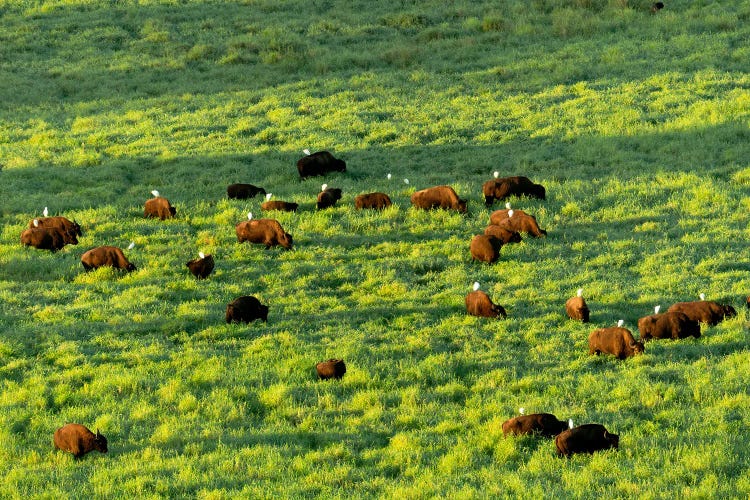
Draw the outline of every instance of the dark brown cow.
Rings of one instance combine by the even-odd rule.
[[[654,314],[640,318],[638,321],[638,326],[641,341],[646,341],[653,338],[658,339],[670,338],[673,339],[682,339],[691,336],[698,338],[700,337],[700,325],[698,321],[691,320],[688,316],[681,312],[677,311],[669,312],[659,314]]]
[[[341,199],[342,195],[342,191],[338,188],[333,188],[327,187],[317,195],[317,209],[323,209],[331,207],[335,205],[337,201]]]
[[[522,240],[520,233],[499,225],[491,224],[485,229],[484,234],[488,236],[493,236],[497,238],[504,244],[516,243],[520,243]]]
[[[520,210],[512,210],[504,209],[493,212],[490,217],[490,224],[498,225],[512,231],[523,232],[535,237],[547,236],[547,231],[540,229],[535,217]]]
[[[521,176],[514,176],[489,180],[483,184],[482,190],[485,197],[485,204],[490,207],[495,200],[502,200],[512,196],[527,196],[544,200],[546,196],[545,188],[540,184],[533,183],[529,178]]]
[[[506,318],[507,315],[505,309],[501,306],[493,303],[488,295],[484,292],[480,290],[475,290],[466,295],[465,302],[467,313],[471,315],[483,317],[499,317]]]
[[[608,327],[592,331],[589,336],[589,354],[597,354],[606,353],[611,354],[621,360],[644,352],[644,346],[642,342],[635,340],[631,332],[625,328],[619,327]]]
[[[596,451],[614,448],[616,450],[619,446],[619,435],[609,433],[605,427],[599,424],[585,424],[563,431],[555,437],[555,443],[558,455],[568,457],[576,453],[593,453]]]
[[[252,296],[240,296],[227,305],[225,318],[227,323],[240,322],[249,323],[259,319],[267,323],[269,307],[260,303],[258,299]]]
[[[380,210],[388,207],[392,204],[391,200],[387,194],[379,192],[374,192],[372,193],[362,194],[355,197],[355,209],[375,209]]]
[[[262,188],[251,184],[236,183],[228,186],[227,189],[227,196],[231,199],[249,199],[261,194],[265,195],[266,191]]]
[[[303,157],[297,161],[297,165],[298,171],[301,178],[324,175],[330,172],[346,172],[346,164],[343,160],[337,159],[328,151],[319,151]]]
[[[76,221],[71,221],[65,217],[59,216],[55,216],[53,217],[45,217],[34,219],[29,222],[29,228],[57,228],[64,231],[69,231],[78,236],[82,236],[81,226]]]
[[[499,258],[502,242],[493,236],[481,235],[475,235],[470,242],[470,252],[473,260],[477,260],[482,262],[493,263]]]
[[[339,359],[329,359],[329,360],[317,363],[316,366],[316,371],[318,376],[321,380],[334,379],[341,379],[346,372],[346,366],[343,360]]]
[[[67,231],[60,228],[52,227],[34,227],[36,228],[27,229],[22,232],[20,238],[21,243],[25,246],[31,246],[38,249],[49,250],[55,252],[61,249],[67,244],[77,245],[78,241],[75,233],[70,230]]]
[[[581,321],[584,323],[588,323],[590,318],[590,312],[585,300],[582,296],[575,296],[568,299],[565,304],[566,314],[572,319]]]
[[[411,195],[411,202],[414,207],[428,210],[436,208],[456,210],[461,213],[467,213],[467,201],[459,198],[451,186],[444,185],[429,188],[417,191]]]
[[[176,210],[165,197],[157,196],[146,201],[144,209],[144,217],[149,218],[158,218],[161,220],[169,219],[175,216]]]
[[[74,423],[68,423],[54,432],[53,438],[54,446],[58,449],[72,453],[75,458],[80,458],[90,452],[95,450],[104,453],[108,453],[108,448],[107,439],[97,430],[96,435],[86,427],[80,424]]]
[[[89,250],[84,253],[81,258],[81,262],[85,270],[87,271],[101,267],[112,267],[130,272],[137,269],[135,265],[129,262],[120,248],[112,246],[101,246]]]
[[[204,279],[210,275],[214,268],[215,263],[213,258],[210,254],[199,258],[188,261],[186,265],[194,276],[199,279]]]
[[[502,428],[504,435],[515,435],[538,434],[544,437],[553,437],[567,429],[569,423],[558,420],[555,415],[547,413],[539,413],[537,414],[522,415],[509,419],[502,424]]]
[[[726,318],[730,318],[736,316],[736,311],[731,305],[725,305],[712,301],[705,301],[701,301],[683,302],[674,304],[668,308],[668,312],[678,311],[684,313],[692,320],[707,324],[710,326],[714,326]]]
[[[279,200],[273,200],[269,201],[266,201],[261,204],[261,209],[264,211],[270,211],[275,210],[282,211],[295,212],[298,208],[298,204]]]
[[[253,243],[266,245],[266,249],[279,245],[287,249],[291,249],[293,244],[293,239],[291,235],[285,232],[279,222],[274,219],[253,219],[255,220],[244,221],[236,225],[236,235],[240,243],[247,241]]]

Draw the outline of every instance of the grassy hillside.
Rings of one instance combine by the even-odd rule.
[[[208,1],[0,0],[0,460],[0,491],[10,497],[487,497],[748,497],[750,452],[745,437],[750,412],[747,296],[750,292],[750,259],[746,250],[750,203],[750,80],[747,70],[750,7],[744,2],[673,1],[653,16],[648,1],[541,0],[496,2]],[[587,355],[587,334],[622,318],[637,337],[637,318],[677,301],[696,300],[699,295],[735,306],[739,316],[702,331],[701,339],[649,342],[644,355],[624,361]],[[547,187],[547,200],[512,199],[513,206],[534,214],[549,237],[506,246],[493,266],[471,262],[468,241],[489,222],[480,187],[493,173],[528,176]],[[520,409],[602,424],[620,436],[620,450],[559,460],[552,440],[502,437],[501,424]],[[82,223],[81,243],[54,253],[21,247],[19,233],[45,208]],[[292,251],[237,244],[233,226],[249,213],[277,218],[296,241]],[[79,422],[107,436],[110,451],[76,460],[52,447],[52,432],[66,422]],[[449,184],[469,200],[469,213],[416,211],[408,201],[412,192],[435,184]],[[86,249],[107,244],[125,248],[133,240],[137,246],[126,253],[139,269],[127,275],[106,268],[85,274],[79,258]],[[225,187],[232,182],[250,182],[301,206],[298,213],[261,214],[260,200],[228,200]],[[300,181],[295,165],[304,148],[330,151],[347,162],[348,172]],[[225,325],[225,304],[245,293],[270,306],[268,323]],[[467,317],[463,300],[475,281],[509,312],[506,321]],[[177,218],[165,221],[143,219],[143,204],[156,188],[177,207]],[[589,326],[566,319],[563,304],[581,286],[593,313]],[[396,204],[381,213],[355,211],[353,197],[369,191],[386,191]],[[345,359],[348,373],[341,381],[316,381],[314,364],[331,356]],[[216,256],[216,270],[206,281],[195,281],[184,265],[200,251]],[[314,210],[321,182],[343,189],[344,198],[331,210]]]

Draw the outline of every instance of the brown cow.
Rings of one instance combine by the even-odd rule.
[[[295,212],[298,208],[298,203],[289,202],[278,200],[269,200],[271,201],[266,201],[261,204],[261,209],[264,211],[268,211],[275,210],[282,211]]]
[[[619,435],[609,433],[605,427],[599,424],[584,424],[573,428],[563,431],[555,437],[555,443],[558,455],[568,457],[576,453],[591,453],[612,448],[617,449],[619,445]]]
[[[547,231],[540,229],[535,217],[520,210],[512,210],[504,209],[493,212],[490,217],[490,224],[498,225],[506,228],[512,231],[523,232],[535,237],[547,236]]]
[[[29,222],[29,228],[56,228],[71,232],[77,236],[82,236],[81,226],[76,221],[71,221],[65,217],[59,216],[55,216],[53,217],[45,217],[34,219]]]
[[[473,260],[477,260],[482,262],[493,263],[499,258],[500,250],[502,246],[502,242],[493,236],[481,235],[475,235],[470,242],[470,252]]]
[[[301,178],[323,175],[330,172],[346,172],[346,164],[343,160],[337,159],[328,151],[319,151],[303,157],[297,161],[297,165],[298,171]]]
[[[269,307],[260,303],[258,299],[252,296],[240,296],[227,305],[225,318],[227,323],[240,322],[249,323],[259,319],[267,323]]]
[[[342,195],[342,190],[338,188],[325,187],[317,196],[317,209],[323,209],[331,207],[335,205],[337,201],[341,199]]]
[[[621,327],[608,327],[592,331],[589,336],[589,354],[597,354],[606,353],[611,354],[622,360],[627,358],[644,352],[644,346],[642,342],[636,341],[630,331]]]
[[[513,176],[504,178],[492,179],[484,183],[482,188],[485,199],[485,204],[490,207],[495,200],[502,200],[512,196],[527,196],[544,200],[546,196],[545,188],[540,184],[533,183],[529,178],[521,176]]]
[[[318,376],[321,380],[334,379],[341,379],[346,372],[346,366],[343,360],[339,359],[329,359],[329,360],[317,363],[316,366],[316,371]]]
[[[480,290],[475,290],[466,295],[465,302],[467,313],[471,315],[483,317],[499,317],[506,318],[507,315],[505,309],[501,306],[493,303],[488,295],[484,292]]]
[[[149,218],[158,218],[163,220],[174,217],[176,213],[176,210],[165,197],[157,196],[146,201],[144,209],[144,217]]]
[[[691,336],[698,338],[700,337],[700,325],[698,321],[691,320],[688,316],[681,312],[677,311],[668,312],[660,314],[654,314],[643,317],[638,320],[638,326],[641,341],[646,341],[653,338],[658,339],[670,338],[673,339],[682,339]]]
[[[53,440],[55,448],[72,453],[75,458],[80,458],[91,451],[96,450],[102,453],[108,453],[107,439],[97,430],[96,435],[86,427],[80,424],[74,423],[69,423],[55,430]]]
[[[497,238],[504,244],[516,243],[520,243],[522,240],[520,233],[499,225],[491,224],[485,229],[484,234],[488,236],[493,236]]]
[[[67,244],[77,245],[78,241],[75,233],[71,230],[65,230],[55,227],[35,227],[30,229],[26,229],[21,233],[20,240],[24,246],[31,246],[38,249],[49,250],[55,252],[61,249]]]
[[[355,209],[375,209],[380,210],[388,207],[392,204],[391,200],[387,194],[379,192],[374,192],[372,193],[362,194],[355,197]]]
[[[262,188],[251,184],[236,183],[228,186],[227,189],[227,195],[229,199],[245,199],[252,198],[260,194],[266,195],[266,191]]]
[[[507,436],[511,434],[515,435],[538,434],[544,437],[553,437],[567,429],[569,423],[558,420],[555,415],[547,413],[538,413],[518,416],[505,421],[502,425],[503,434]]]
[[[584,323],[588,323],[590,318],[590,312],[585,300],[582,296],[578,295],[570,298],[566,301],[565,306],[566,312],[569,318],[582,321]]]
[[[417,191],[411,195],[411,204],[417,208],[429,210],[436,208],[457,210],[461,213],[467,213],[467,201],[459,198],[451,186],[444,185],[429,188]]]
[[[205,279],[213,271],[215,263],[213,257],[209,254],[187,262],[186,265],[194,276],[199,279]]]
[[[703,300],[701,301],[683,302],[674,304],[668,308],[668,312],[678,311],[684,313],[692,320],[707,324],[710,326],[714,326],[726,318],[734,317],[737,313],[733,307],[729,305],[723,305],[713,301],[707,301]]]
[[[81,262],[85,270],[87,271],[101,267],[111,267],[128,271],[128,272],[137,270],[136,266],[128,261],[123,252],[120,248],[112,246],[101,246],[89,250],[84,253],[81,258]]]
[[[292,249],[293,241],[292,235],[285,232],[279,222],[274,219],[255,219],[253,220],[243,221],[236,225],[236,235],[240,243],[247,241],[252,243],[263,244],[268,248],[279,245],[287,249]]]

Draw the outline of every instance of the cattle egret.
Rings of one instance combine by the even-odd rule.
[[[267,202],[268,201],[271,199],[272,195],[272,193],[267,193],[265,197]]]
[[[247,217],[248,215],[248,220],[252,220],[253,214],[252,216],[252,212],[248,212]]]
[[[43,214],[46,218],[48,215],[48,207],[45,207],[43,211]]]
[[[135,245],[134,241],[131,241],[131,242],[127,248],[129,250],[133,249]]]
[[[574,427],[573,420],[571,419],[569,419],[568,424],[569,429],[572,429]]]
[[[583,289],[581,288],[580,287],[577,291],[577,295],[578,297],[582,297]]]
[[[506,209],[510,210],[511,208],[511,204],[512,203],[508,202],[507,201],[505,205]]]
[[[311,153],[309,149],[303,149],[303,152],[304,154],[309,156]]]
[[[512,209],[507,212],[508,218],[511,218],[513,216],[514,212]]]
[[[498,171],[494,171],[493,174],[494,178],[498,178],[499,177],[499,173]]]
[[[391,180],[392,177],[391,173],[388,173],[387,175],[387,179],[390,180]]]
[[[152,190],[151,193],[154,197],[159,197],[159,191],[155,190]]]
[[[522,407],[519,408],[519,413],[522,415],[524,415],[525,411],[526,410]]]
[[[479,290],[480,286],[480,283],[478,282],[474,282],[473,286],[473,290],[475,291]]]
[[[34,219],[33,222],[34,227],[38,227],[39,226],[39,222],[38,219]]]
[[[326,191],[326,190],[328,186],[327,184],[322,184],[321,189],[321,191]]]
[[[660,309],[660,305],[656,305],[658,306],[655,306],[654,310],[654,314],[658,314]]]
[[[205,254],[203,252],[199,252],[198,254],[201,259],[205,258]]]
[[[624,321],[625,320],[621,319],[617,322],[617,327],[622,327],[624,323]]]
[[[700,293],[699,296],[702,301],[705,300],[705,295],[704,293]]]
[[[404,181],[404,183],[408,185],[409,184],[409,180],[405,178]]]

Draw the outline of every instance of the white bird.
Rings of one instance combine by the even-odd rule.
[[[702,301],[706,300],[705,299],[705,295],[704,293],[700,293],[699,296]]]
[[[131,242],[127,248],[129,250],[133,249],[135,245],[134,241],[131,241]]]
[[[499,177],[499,173],[498,171],[494,171],[493,174],[494,178],[498,178]]]
[[[38,227],[39,226],[39,222],[38,219],[34,219],[33,222],[34,227]]]
[[[390,180],[391,180],[392,177],[391,173],[388,173],[387,175],[387,179]]]
[[[580,287],[577,291],[577,295],[578,297],[582,297],[583,289],[581,288]]]
[[[408,185],[409,183],[409,179],[405,178],[404,181],[404,183]]]
[[[513,216],[514,212],[512,209],[507,212],[508,218],[511,218]]]
[[[201,259],[205,258],[205,254],[203,252],[199,252],[198,254]]]
[[[658,305],[654,307],[654,314],[658,314],[660,309],[660,305]]]
[[[474,282],[473,286],[473,290],[475,291],[479,290],[480,286],[480,283],[478,282]]]
[[[248,215],[248,220],[252,220],[253,216],[252,212],[248,212],[247,217]]]
[[[572,429],[574,427],[573,420],[571,419],[569,419],[568,423],[569,429]]]
[[[158,190],[152,190],[151,193],[154,197],[159,197],[160,194]]]
[[[525,411],[526,410],[522,407],[519,408],[519,413],[522,415],[524,415]]]
[[[511,208],[511,204],[512,203],[508,202],[507,201],[505,205],[506,209],[510,210]]]
[[[321,191],[326,191],[326,190],[328,186],[327,184],[322,184],[321,189]]]
[[[303,152],[304,154],[309,156],[311,153],[309,149],[303,149]]]
[[[265,197],[267,202],[268,201],[271,199],[272,195],[272,193],[267,193]]]
[[[617,323],[617,327],[622,327],[624,323],[624,320],[623,319],[619,319]]]
[[[48,215],[48,207],[45,206],[44,210],[43,211],[44,218],[45,217],[49,216]]]

